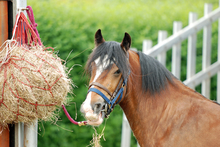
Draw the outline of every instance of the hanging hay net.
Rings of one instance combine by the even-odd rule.
[[[68,77],[66,73],[66,68],[62,64],[61,60],[53,51],[49,50],[42,45],[39,39],[29,24],[23,13],[20,13],[20,17],[17,17],[17,25],[14,29],[14,36],[11,40],[7,40],[0,48],[0,125],[4,127],[8,124],[20,122],[31,123],[37,119],[46,120],[50,120],[56,118],[55,110],[61,105],[66,103],[66,98],[67,94],[71,91],[71,81]]]

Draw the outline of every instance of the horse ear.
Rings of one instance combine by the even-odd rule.
[[[101,33],[101,29],[98,29],[96,33],[95,34],[95,45],[97,46],[102,43],[105,42],[105,41]]]
[[[121,43],[121,47],[124,49],[126,50],[124,51],[128,51],[131,45],[131,37],[130,36],[126,31],[123,39]]]

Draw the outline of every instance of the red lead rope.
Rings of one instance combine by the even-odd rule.
[[[27,6],[26,8],[28,9],[26,11],[28,16],[31,23],[31,26],[34,31],[35,32],[37,37],[38,37],[39,41],[39,45],[42,45],[38,31],[36,27],[37,27],[37,23],[35,23],[35,21],[33,11],[31,6]]]
[[[77,125],[82,126],[87,125],[87,122],[85,121],[78,122],[71,118],[71,117],[67,111],[64,105],[62,105],[63,110],[68,119],[74,124]]]

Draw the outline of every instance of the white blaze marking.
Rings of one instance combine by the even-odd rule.
[[[104,58],[103,63],[98,66],[96,72],[95,78],[94,78],[93,82],[95,82],[104,70],[106,68],[111,64],[113,63],[110,63],[110,60],[107,60],[108,58],[107,54]],[[97,66],[100,61],[100,57],[95,60],[95,62]]]
[[[96,80],[97,80],[104,70],[106,68],[109,66],[110,62],[109,60],[107,61],[106,61],[108,57],[107,54],[104,58],[104,59],[103,63],[98,66],[96,72],[95,76],[93,80],[94,83]],[[91,92],[89,93],[88,94],[85,101],[84,100],[84,104],[83,106],[85,111],[89,109],[92,109],[91,104]],[[97,66],[100,61],[100,57],[99,57],[94,61]]]
[[[98,117],[98,114],[97,116],[93,116],[96,114],[93,114],[91,103],[91,92],[89,92],[87,96],[85,101],[83,103],[83,109],[86,114],[86,118],[87,117],[91,118],[91,120],[94,118]],[[110,60],[107,60],[108,58],[107,54],[104,58],[103,63],[102,63],[98,66],[97,67],[96,73],[94,78],[93,81],[94,82],[96,81],[105,69],[106,68],[111,64],[113,63],[111,62],[110,64]],[[97,66],[100,61],[100,57],[98,58],[94,61]]]

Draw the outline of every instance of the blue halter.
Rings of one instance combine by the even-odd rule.
[[[121,100],[123,95],[124,90],[124,86],[128,85],[127,84],[127,81],[130,74],[130,70],[129,70],[127,78],[125,79],[124,80],[121,87],[118,91],[118,92],[117,91],[117,87],[114,93],[117,92],[117,93],[114,97],[114,94],[113,97],[110,93],[109,95],[111,95],[111,99],[108,99],[101,91],[96,88],[93,88],[93,87],[89,89],[87,93],[92,92],[94,92],[98,94],[107,102],[108,106],[105,111],[105,116],[107,117],[112,111],[114,107],[114,105],[118,104]],[[107,92],[107,94],[109,90],[100,84],[99,85],[95,85],[101,88]],[[118,98],[119,96],[119,101],[118,99],[117,103],[115,103]],[[94,85],[93,83],[92,85]],[[120,85],[120,82],[119,83]]]

